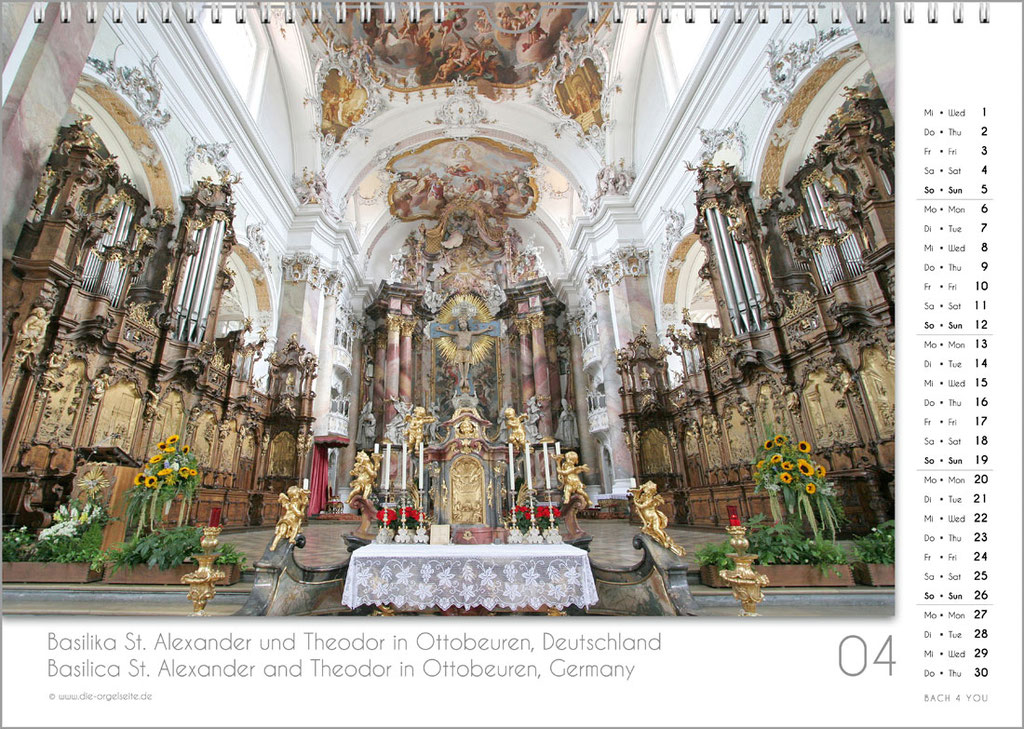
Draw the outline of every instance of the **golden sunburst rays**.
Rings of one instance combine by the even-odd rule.
[[[471,293],[462,293],[451,297],[441,308],[436,319],[440,323],[446,325],[462,317],[484,324],[491,322],[493,318],[488,306],[479,296]],[[473,337],[472,348],[472,364],[478,364],[484,361],[490,354],[494,345],[494,337],[486,334],[477,334]],[[437,345],[442,356],[450,363],[456,363],[457,346],[453,337],[447,336],[437,340]]]

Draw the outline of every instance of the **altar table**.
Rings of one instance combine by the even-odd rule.
[[[468,609],[481,606],[489,610],[500,608],[515,610],[551,608],[563,610],[571,604],[584,609],[598,602],[598,597],[587,551],[568,545],[417,545],[371,544],[354,551],[351,556],[342,599],[343,604],[351,608],[367,605],[393,605],[398,609]]]

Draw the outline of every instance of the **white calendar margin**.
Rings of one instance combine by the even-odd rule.
[[[976,5],[967,4],[964,24],[955,26],[944,11],[935,25],[925,24],[926,4],[916,3],[916,24],[898,24],[898,322],[898,463],[897,478],[899,558],[896,619],[583,619],[508,618],[453,621],[440,619],[286,619],[189,622],[128,619],[4,618],[3,689],[5,725],[159,726],[196,723],[213,726],[314,725],[394,725],[398,722],[451,726],[475,724],[593,726],[812,726],[841,725],[970,726],[1021,725],[1021,642],[1021,506],[1020,421],[1021,294],[1020,118],[1021,5],[993,3],[989,26],[978,25]],[[982,705],[924,703],[924,694],[950,690],[947,684],[923,679],[919,593],[921,492],[913,473],[921,454],[921,409],[912,335],[920,323],[921,254],[916,222],[921,140],[915,136],[921,106],[945,102],[960,105],[987,104],[992,111],[992,159],[1005,162],[992,180],[997,200],[990,217],[1003,251],[989,277],[1005,308],[990,317],[996,323],[991,356],[1006,365],[992,372],[1000,381],[993,452],[1001,498],[992,508],[990,551],[1001,556],[990,562],[996,606],[990,625],[998,634],[993,675],[983,682],[965,681],[962,689],[990,694]],[[460,679],[390,682],[311,678],[286,682],[260,677],[238,681],[153,681],[154,700],[147,704],[59,703],[46,700],[45,633],[141,630],[220,636],[232,629],[264,635],[285,635],[310,630],[348,635],[386,631],[413,637],[423,631],[445,631],[487,636],[598,633],[661,633],[666,648],[660,655],[610,654],[605,659],[637,662],[634,680],[592,680],[586,683],[544,678],[527,683]],[[869,662],[888,636],[893,635],[894,678],[887,675],[887,665],[870,666],[860,677],[845,677],[838,667],[838,644],[847,635],[862,635],[869,648]],[[903,5],[896,5],[894,19],[903,18]]]

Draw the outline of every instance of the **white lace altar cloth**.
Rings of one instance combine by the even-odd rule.
[[[487,609],[502,608],[514,610],[552,608],[562,610],[571,605],[585,608],[596,603],[598,598],[587,552],[569,545],[414,545],[370,544],[354,551],[351,556],[342,601],[350,609],[363,605],[393,605],[397,608],[418,610],[483,607]]]

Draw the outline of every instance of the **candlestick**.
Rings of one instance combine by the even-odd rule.
[[[217,507],[213,507],[211,511],[208,526],[211,527],[219,527],[220,525],[221,508]]]
[[[218,545],[217,537],[221,531],[220,527],[211,526],[203,529],[203,533],[200,543],[203,553],[195,556],[199,564],[197,570],[181,576],[181,582],[190,586],[187,597],[193,604],[193,611],[190,616],[204,616],[207,602],[215,596],[215,583],[225,578],[225,573],[213,567],[213,563],[218,556],[214,551]],[[220,509],[216,509],[219,520],[219,513]]]
[[[730,526],[735,527],[741,526],[741,523],[736,506],[727,506],[728,517]]]

